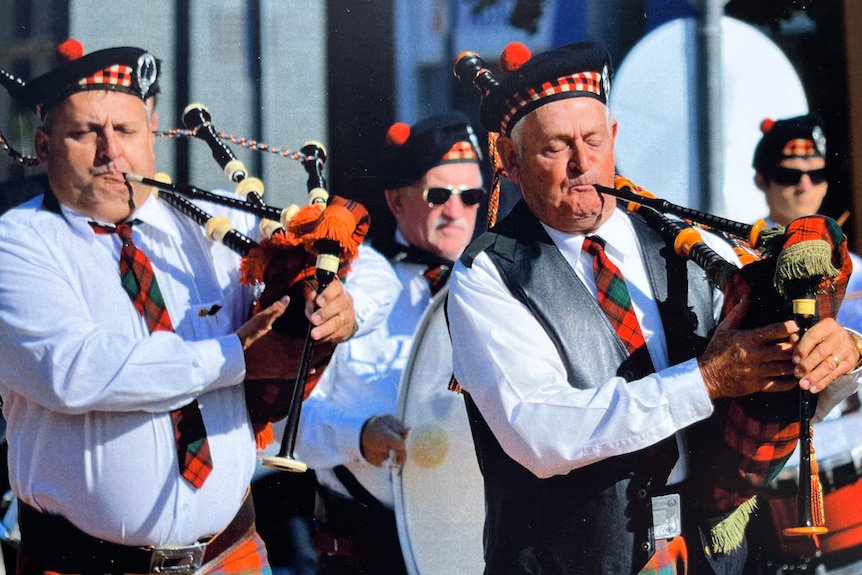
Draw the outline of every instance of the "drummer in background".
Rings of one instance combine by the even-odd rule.
[[[294,345],[270,327],[287,305],[286,297],[249,319],[248,314],[259,290],[238,283],[239,256],[223,245],[207,241],[199,225],[157,199],[148,186],[126,182],[124,172],[153,178],[155,166],[153,123],[146,103],[158,81],[159,63],[151,54],[139,48],[111,48],[84,55],[80,44],[63,43],[58,67],[28,83],[18,97],[42,115],[34,147],[48,172],[45,191],[0,217],[0,384],[6,428],[11,488],[18,499],[20,532],[18,574],[65,573],[271,573],[262,540],[256,533],[249,483],[255,467],[256,445],[246,401],[245,379],[294,378],[299,354],[286,352]],[[353,315],[349,297],[337,280],[315,301],[322,306],[311,317],[315,341],[341,341],[352,335]],[[228,214],[239,230],[256,229],[254,217],[234,211]]]
[[[761,122],[760,128],[763,134],[755,149],[752,166],[755,170],[754,183],[764,193],[769,210],[767,224],[785,226],[795,218],[816,214],[827,193],[828,186],[826,161],[827,155],[826,140],[820,119],[814,113],[796,117],[776,120],[766,119]],[[862,333],[862,258],[850,252],[853,269],[838,317],[840,324]]]
[[[709,287],[702,270],[680,261],[653,229],[618,205],[613,197],[598,193],[594,185],[615,186],[614,148],[618,127],[606,104],[611,84],[611,60],[602,45],[583,41],[533,56],[514,45],[500,58],[511,73],[482,98],[481,115],[486,130],[499,133],[497,149],[509,179],[520,186],[524,198],[495,227],[472,243],[453,269],[447,306],[455,376],[464,391],[485,487],[486,515],[484,537],[486,574],[600,574],[740,573],[746,556],[744,532],[734,524],[725,531],[739,538],[720,552],[705,548],[700,535],[708,525],[697,516],[698,494],[686,491],[690,474],[740,476],[742,470],[689,456],[690,427],[713,416],[713,399],[744,396],[763,390],[794,390],[801,385],[817,393],[824,405],[856,390],[855,376],[843,377],[862,360],[849,334],[829,317],[811,328],[796,345],[789,343],[799,328],[791,321],[743,331],[736,327],[748,307],[744,298],[716,328],[723,298]],[[718,240],[713,248],[734,256]]]
[[[316,514],[320,528],[316,541],[320,559],[320,573],[406,574],[396,527],[390,466],[403,464],[407,457],[405,442],[409,429],[395,417],[399,385],[421,316],[446,281],[449,271],[472,237],[479,205],[485,196],[480,168],[481,151],[467,118],[456,112],[428,118],[412,126],[400,123],[391,126],[381,152],[385,158],[385,197],[397,227],[394,237],[375,240],[373,249],[363,245],[346,282],[356,305],[359,328],[355,337],[338,346],[320,381],[303,406],[296,454],[316,472],[319,488]]]

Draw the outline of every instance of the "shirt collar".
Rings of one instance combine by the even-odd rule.
[[[157,197],[150,195],[135,211],[127,221],[134,220],[139,220],[142,224],[179,239],[180,236],[175,217],[171,217],[172,208],[164,202],[158,201]],[[86,216],[63,204],[59,204],[61,212],[73,228],[82,233],[93,233],[90,224],[93,218]],[[103,224],[107,222],[96,222]]]
[[[605,242],[605,250],[618,261],[624,262],[629,258],[639,258],[639,244],[631,220],[621,209],[617,207],[606,221],[595,231],[588,234],[570,234],[551,228],[543,223],[543,226],[555,244],[559,246],[564,245],[575,252],[579,252],[582,248],[584,238],[593,235],[599,235]]]

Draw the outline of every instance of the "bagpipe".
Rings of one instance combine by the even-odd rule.
[[[234,195],[213,192],[186,185],[172,183],[167,175],[159,174],[152,178],[130,173],[125,174],[126,181],[152,187],[157,198],[203,227],[208,240],[221,243],[241,256],[240,283],[251,286],[262,285],[263,289],[251,313],[256,314],[287,294],[291,300],[283,315],[274,322],[273,329],[284,336],[297,359],[296,378],[292,380],[248,380],[244,381],[248,409],[258,445],[261,449],[273,441],[272,423],[287,418],[280,451],[276,457],[265,458],[264,464],[280,469],[304,472],[308,467],[293,456],[302,402],[312,390],[333,352],[335,344],[314,342],[310,336],[312,326],[305,316],[306,301],[310,291],[322,292],[334,279],[347,273],[370,224],[369,212],[360,203],[328,194],[324,172],[327,151],[321,144],[309,140],[298,152],[284,151],[253,142],[256,149],[265,150],[300,161],[307,174],[308,204],[281,209],[266,205],[263,200],[264,186],[258,178],[249,177],[249,172],[224,141],[227,137],[215,130],[209,110],[201,104],[191,104],[183,112],[182,119],[185,129],[154,132],[158,137],[191,137],[204,141],[228,179],[236,185]],[[222,215],[213,216],[192,200],[198,200],[251,214],[260,219],[260,241],[256,241],[233,227],[229,219]],[[38,165],[39,159],[17,152],[0,132],[0,144],[14,161],[25,166]],[[0,68],[2,84],[12,91],[15,77]]]
[[[170,131],[172,137],[180,134],[199,138],[208,144],[215,159],[229,180],[237,184],[235,197],[147,178],[129,177],[159,190],[158,196],[205,227],[210,240],[220,241],[243,256],[240,268],[242,283],[265,286],[255,306],[254,314],[286,295],[291,297],[287,310],[272,326],[302,347],[296,349],[299,359],[296,378],[291,382],[280,380],[245,381],[248,408],[260,447],[272,441],[271,424],[286,416],[285,428],[278,455],[263,458],[264,465],[282,470],[304,472],[308,466],[295,458],[294,453],[302,402],[312,390],[333,352],[336,345],[315,343],[310,335],[313,326],[305,318],[305,304],[309,288],[319,294],[336,278],[346,274],[369,227],[370,218],[366,208],[357,202],[328,194],[324,172],[327,151],[321,144],[311,141],[304,144],[298,153],[280,154],[299,160],[307,172],[308,203],[302,207],[294,205],[283,209],[267,206],[262,199],[264,185],[256,178],[249,178],[247,170],[223,141],[224,136],[215,130],[209,110],[200,104],[192,104],[182,113],[187,132]],[[209,216],[192,203],[193,198],[245,211],[260,218],[261,242],[255,242],[231,228],[227,219]]]
[[[767,227],[763,221],[748,225],[672,204],[645,191],[618,175],[613,188],[596,186],[597,191],[617,198],[619,205],[638,214],[658,232],[679,257],[691,260],[704,270],[708,281],[724,295],[722,318],[747,294],[751,303],[740,328],[753,328],[793,318],[800,327],[800,336],[823,317],[836,317],[852,270],[846,240],[837,221],[818,215],[797,218],[784,227]],[[712,552],[728,551],[741,543],[748,516],[756,503],[756,496],[774,480],[798,445],[800,461],[797,500],[797,525],[784,530],[785,536],[812,536],[826,533],[822,491],[813,447],[812,422],[817,398],[808,391],[800,389],[787,392],[771,393],[763,392],[743,397],[716,399],[714,416],[694,426],[689,436],[693,462],[691,482],[696,492]],[[738,255],[741,266],[725,259],[704,241],[701,228],[728,242]]]
[[[837,221],[821,216],[809,216],[792,221],[784,228],[770,228],[762,221],[749,225],[672,204],[645,191],[619,175],[612,188],[596,185],[597,191],[616,198],[622,207],[640,215],[680,258],[692,261],[704,270],[708,281],[725,295],[722,318],[747,294],[751,303],[740,328],[758,327],[793,318],[804,331],[822,317],[836,317],[852,267],[845,238]],[[817,399],[802,389],[781,393],[762,393],[715,401],[714,416],[692,427],[689,434],[693,465],[690,481],[709,552],[726,552],[740,545],[758,494],[774,479],[799,444],[800,454],[797,527],[787,534],[791,536],[810,536],[825,532],[816,462],[812,458],[811,422]],[[453,74],[462,82],[476,88],[485,98],[500,88],[500,82],[477,53],[463,51],[453,63]],[[742,265],[726,260],[704,241],[700,229],[708,230],[731,245]],[[490,206],[499,192],[499,178],[506,175],[496,151],[496,133],[489,133],[489,148],[494,164],[494,181]],[[489,226],[494,224],[489,208]]]

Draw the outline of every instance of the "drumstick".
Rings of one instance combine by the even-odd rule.
[[[836,218],[836,221],[841,228],[844,224],[850,216],[850,212],[846,209],[843,213]]]

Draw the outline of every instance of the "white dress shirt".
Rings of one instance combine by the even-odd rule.
[[[0,389],[7,426],[11,485],[16,496],[44,512],[60,514],[93,536],[128,545],[184,545],[220,530],[233,518],[244,496],[255,465],[255,445],[244,401],[245,359],[235,330],[245,321],[258,289],[241,286],[238,280],[239,255],[206,239],[200,226],[152,196],[134,214],[144,223],[133,226],[133,240],[150,258],[176,332],[150,333],[120,283],[118,263],[121,242],[117,234],[95,235],[87,218],[64,207],[61,215],[43,209],[40,195],[0,219]],[[211,447],[214,469],[202,488],[198,491],[178,474],[173,427],[169,412],[198,398]],[[241,230],[250,230],[254,220],[245,214],[231,213],[234,225]]]

